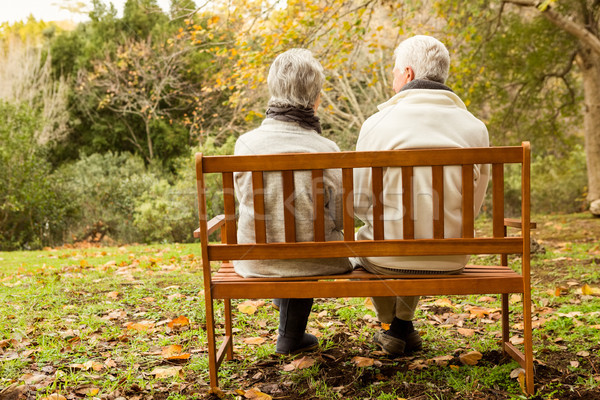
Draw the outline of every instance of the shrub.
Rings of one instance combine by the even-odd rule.
[[[0,172],[0,250],[28,249],[39,248],[62,240],[64,231],[73,209],[68,200],[68,195],[60,178],[51,174],[51,168],[45,156],[44,148],[36,143],[35,134],[41,126],[41,116],[26,105],[14,105],[0,100]]]
[[[145,166],[141,157],[125,153],[118,154],[109,152],[104,154],[94,154],[87,156],[81,156],[79,160],[73,163],[62,167],[60,173],[66,183],[69,192],[73,194],[73,201],[78,210],[78,221],[70,227],[70,234],[73,240],[99,240],[106,236],[118,242],[132,243],[138,241],[142,238],[133,222],[134,211],[137,201],[152,188],[155,182],[160,181],[160,174],[153,172]]]

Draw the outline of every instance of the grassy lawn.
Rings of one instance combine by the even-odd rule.
[[[234,303],[246,312],[235,312],[236,360],[221,366],[222,393],[208,394],[204,304],[198,244],[172,244],[14,252],[0,252],[0,399],[34,398],[167,399],[201,398],[320,399],[523,399],[516,362],[505,359],[498,350],[500,306],[497,296],[423,297],[415,324],[424,338],[425,350],[409,357],[393,360],[384,356],[369,342],[373,331],[380,329],[368,299],[316,299],[308,329],[322,340],[319,351],[291,358],[273,355],[278,317],[268,300]],[[533,255],[534,349],[537,399],[600,399],[600,219],[591,219],[587,214],[537,216],[538,228],[533,235],[546,252]],[[511,314],[513,343],[521,343],[520,309],[516,306]],[[487,221],[479,221],[479,229],[489,229]],[[510,260],[518,269],[519,258]],[[518,304],[517,295],[510,300]]]

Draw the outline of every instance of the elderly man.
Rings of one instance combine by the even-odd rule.
[[[340,150],[335,143],[321,136],[320,120],[315,114],[320,102],[320,92],[325,79],[322,66],[312,55],[310,51],[303,49],[292,49],[278,55],[270,68],[267,80],[271,96],[265,118],[260,127],[239,137],[235,147],[235,155],[267,154],[299,152],[335,152]],[[245,277],[301,276],[345,273],[353,269],[347,258],[329,258],[268,261],[260,260],[244,260],[234,261],[235,272]],[[304,332],[314,299],[275,299],[280,311],[279,333],[275,352],[282,354],[296,353],[314,348],[318,342],[315,336]],[[267,242],[285,242],[282,177],[280,173],[264,173],[264,199]],[[325,240],[342,240],[343,217],[342,213],[341,170],[326,170],[323,180],[325,208]],[[296,222],[296,241],[313,241],[313,204],[311,173],[307,171],[294,175],[295,195],[294,202]],[[235,173],[235,193],[239,203],[238,243],[255,243],[253,216],[254,211],[251,173]]]
[[[357,143],[357,151],[385,150],[415,148],[468,147],[485,147],[489,145],[488,133],[485,125],[471,114],[458,96],[444,84],[448,76],[450,59],[448,51],[442,43],[433,37],[418,35],[403,41],[395,51],[395,66],[393,70],[393,88],[396,95],[378,107],[379,111],[364,122]],[[380,322],[390,324],[390,328],[376,333],[373,341],[386,352],[393,355],[399,355],[417,350],[422,347],[422,341],[412,322],[419,297],[407,297],[398,292],[398,297],[376,297],[372,298]],[[428,273],[459,273],[467,263],[468,256],[443,256],[415,257],[370,257],[357,259],[358,263],[371,272],[379,274]],[[432,176],[430,167],[414,168],[413,191],[415,238],[433,238],[433,216],[437,213],[433,209]],[[402,179],[400,167],[386,170],[384,177],[384,225],[386,238],[403,238],[403,219],[410,216],[404,215],[402,203]],[[444,198],[445,238],[461,237],[461,167],[445,167],[444,172]],[[356,233],[359,240],[373,240],[373,207],[370,170],[364,169],[357,172],[354,177],[355,195],[355,214],[366,224]],[[479,212],[483,201],[489,177],[489,165],[480,165],[474,170],[475,214]]]

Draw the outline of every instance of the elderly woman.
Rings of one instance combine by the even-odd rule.
[[[235,148],[236,155],[308,152],[335,152],[340,150],[335,143],[321,136],[319,118],[314,114],[320,103],[320,93],[324,80],[323,68],[307,49],[293,49],[280,54],[271,65],[267,81],[271,96],[266,114],[266,118],[258,128],[238,137]],[[237,273],[245,277],[303,276],[344,273],[353,269],[346,258],[302,259],[272,261],[254,260],[233,261]],[[315,336],[304,332],[314,299],[276,299],[280,312],[280,321],[276,352],[282,354],[297,353],[315,348],[318,342]],[[283,203],[283,190],[281,174],[277,172],[264,173],[264,195],[267,241],[272,242],[285,242]],[[341,171],[328,170],[324,172],[325,223],[326,240],[342,240],[342,214]],[[313,241],[313,231],[311,173],[307,171],[294,175],[295,195],[296,241]],[[235,173],[235,193],[239,203],[238,243],[255,243],[253,216],[252,178],[250,173]]]

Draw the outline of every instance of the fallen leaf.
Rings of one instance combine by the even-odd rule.
[[[510,343],[514,344],[512,345],[517,345],[525,343],[524,342],[524,338],[520,337],[515,335],[509,339]]]
[[[65,400],[67,399],[63,396],[57,393],[54,393],[46,397],[41,398],[40,400]]]
[[[463,364],[472,366],[477,364],[480,359],[482,358],[482,354],[478,351],[474,351],[464,354],[459,355],[459,359]]]
[[[258,389],[250,389],[246,391],[245,390],[244,397],[248,399],[259,400],[271,400],[272,398],[271,396],[262,392]]]
[[[142,298],[141,300],[148,303],[151,303],[155,301],[155,298],[151,297],[144,297],[146,298]]]
[[[435,364],[439,366],[447,366],[449,361],[453,359],[455,357],[448,355],[444,356],[438,356],[427,360],[427,364]]]
[[[589,351],[587,351],[583,350],[585,351],[580,351],[576,353],[578,356],[585,357],[589,357],[590,355]]]
[[[126,326],[128,330],[134,330],[140,332],[144,332],[154,328],[155,324],[151,321],[144,320],[136,323],[132,323],[130,322],[124,325]]]
[[[106,297],[114,299],[117,299],[120,295],[121,293],[117,291],[113,291],[106,294]]]
[[[478,298],[479,303],[480,302],[495,302],[497,299],[493,297],[487,296],[482,296]]]
[[[162,347],[161,354],[164,359],[175,361],[173,360],[186,360],[191,357],[191,353],[182,353],[182,346],[178,345],[168,345],[170,346]]]
[[[116,362],[112,359],[111,358],[107,358],[104,362],[104,364],[108,370],[108,368],[113,368],[117,366]]]
[[[250,315],[254,314],[257,310],[259,306],[264,305],[264,301],[256,301],[248,300],[238,304],[237,309],[241,312]]]
[[[267,340],[263,337],[249,337],[251,338],[246,338],[242,341],[244,341],[244,343],[251,345],[258,345],[262,344]]]
[[[178,330],[181,329],[186,326],[189,326],[189,320],[187,317],[183,316],[179,316],[168,323],[168,327],[174,330]]]
[[[99,393],[100,389],[96,387],[83,387],[76,390],[76,393],[80,395],[94,397],[92,396],[96,396]]]
[[[250,389],[246,391],[245,390],[244,397],[248,399],[259,400],[271,400],[272,398],[271,396],[262,392],[258,389]]]
[[[579,367],[580,364],[579,361],[577,361],[573,360],[575,361],[570,361],[570,363],[571,367],[575,368]]]
[[[436,305],[442,307],[453,307],[453,305],[451,301],[447,298],[439,298],[433,303]]]
[[[356,356],[351,359],[351,361],[358,367],[366,367],[373,366],[375,360],[371,358],[365,357]]]
[[[457,328],[457,332],[466,337],[470,337],[474,336],[475,332],[475,330],[466,328]]]
[[[303,357],[295,360],[290,363],[283,366],[283,370],[287,372],[308,368],[314,365],[316,361],[315,359],[305,356]]]
[[[182,377],[183,375],[182,367],[178,366],[173,366],[175,367],[169,367],[165,368],[157,367],[153,369],[150,373],[150,374],[155,376],[156,379],[161,379],[180,376]]]

